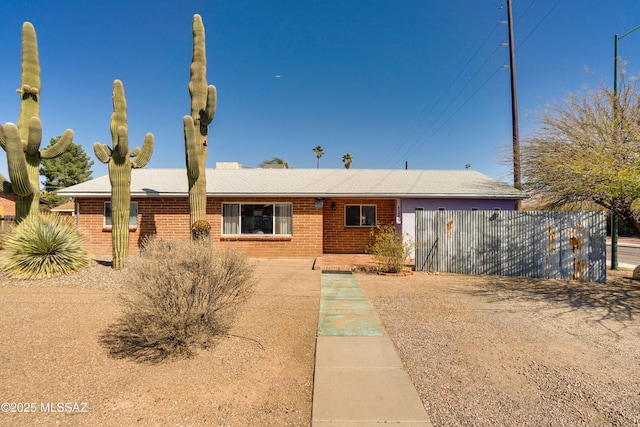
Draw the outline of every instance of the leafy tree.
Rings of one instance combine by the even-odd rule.
[[[590,201],[609,210],[634,229],[640,231],[640,212],[635,208],[640,196],[640,82],[624,79],[617,95],[612,90],[601,85],[599,89],[580,96],[572,94],[563,102],[552,105],[541,113],[537,131],[525,141],[522,150],[522,167],[524,189],[555,207],[585,201]]]
[[[67,151],[60,156],[52,159],[43,159],[40,166],[40,173],[45,179],[42,183],[44,190],[42,194],[42,198],[56,204],[64,203],[66,199],[57,197],[56,194],[58,189],[67,187],[87,181],[92,179],[92,172],[91,168],[94,163],[79,144],[72,143]],[[48,148],[59,142],[60,136],[51,139]]]
[[[342,160],[346,169],[349,169],[353,161],[353,158],[351,154],[347,153],[343,155]]]
[[[278,167],[285,168],[292,168],[285,160],[279,157],[272,157],[274,158],[268,160],[264,160],[257,166],[260,168]]]
[[[317,161],[317,168],[319,168],[320,160],[320,159],[324,154],[324,150],[322,146],[319,145],[315,147],[314,146],[313,150],[316,155]]]

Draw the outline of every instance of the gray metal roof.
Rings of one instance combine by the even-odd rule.
[[[472,170],[402,170],[368,169],[258,169],[207,169],[207,192],[208,196],[265,197],[302,196],[315,197],[377,197],[412,198],[484,198],[523,199],[525,195],[508,184]],[[187,197],[188,191],[187,170],[183,169],[136,169],[132,170],[131,197],[153,197],[166,196]],[[107,175],[58,191],[59,196],[74,197],[109,197],[111,190],[109,177]]]

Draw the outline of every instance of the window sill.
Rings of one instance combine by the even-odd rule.
[[[112,226],[103,226],[102,231],[103,232],[112,232]],[[133,232],[137,231],[137,226],[129,226],[129,232]]]
[[[221,236],[220,241],[292,241],[292,235],[268,235],[252,234],[250,235],[231,235]]]

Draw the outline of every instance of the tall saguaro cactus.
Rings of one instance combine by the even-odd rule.
[[[6,151],[10,182],[0,174],[0,183],[4,192],[14,193],[16,197],[16,221],[19,222],[28,216],[38,214],[40,197],[39,170],[41,159],[47,159],[54,158],[64,153],[72,143],[73,131],[67,129],[57,143],[46,149],[40,149],[42,138],[42,124],[40,120],[40,69],[38,55],[37,41],[35,29],[31,23],[25,22],[22,28],[22,52],[21,85],[17,91],[20,96],[20,109],[18,121],[18,126],[10,122],[0,126],[0,146]]]
[[[189,189],[190,222],[192,226],[197,220],[206,220],[206,163],[208,128],[214,117],[216,109],[217,95],[215,86],[207,85],[206,72],[205,30],[200,15],[196,14],[193,18],[192,28],[193,38],[193,54],[190,69],[190,79],[188,87],[191,98],[191,115],[184,116],[183,121],[185,141],[186,161]]]
[[[126,100],[122,81],[115,80],[113,86],[113,112],[111,116],[110,127],[112,138],[112,147],[96,142],[93,146],[96,157],[102,162],[108,164],[108,169],[111,187],[112,241],[113,269],[119,269],[124,267],[129,245],[129,230],[131,169],[136,168],[144,168],[149,161],[153,152],[154,140],[154,135],[148,132],[145,136],[142,148],[137,147],[129,153],[128,131],[126,109]]]

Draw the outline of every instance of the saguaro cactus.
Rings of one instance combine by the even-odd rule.
[[[132,168],[144,168],[149,161],[153,151],[154,135],[148,132],[145,136],[142,148],[137,147],[129,153],[128,131],[126,109],[126,100],[122,81],[115,80],[113,86],[113,112],[111,116],[110,127],[112,138],[112,147],[96,142],[93,146],[95,154],[100,161],[107,164],[111,186],[112,242],[113,268],[118,269],[124,267],[128,250],[129,238],[130,194],[131,172]]]
[[[192,226],[197,220],[206,220],[206,165],[208,126],[212,121],[216,110],[217,94],[215,86],[207,85],[206,72],[205,30],[200,15],[196,14],[193,18],[192,28],[193,38],[193,54],[190,69],[190,79],[188,87],[191,98],[191,115],[184,116],[183,121],[185,141],[186,161],[189,189],[190,222]]]
[[[40,119],[40,69],[38,55],[37,40],[35,30],[31,23],[25,22],[22,28],[22,62],[21,85],[17,91],[20,96],[20,111],[17,126],[11,122],[0,126],[0,146],[6,151],[10,182],[0,174],[0,182],[4,192],[16,194],[16,221],[18,222],[30,215],[37,215],[39,210],[40,189],[39,182],[39,168],[41,159],[47,159],[54,158],[64,153],[72,143],[73,131],[67,129],[57,143],[47,149],[39,150],[42,139],[42,125]]]

